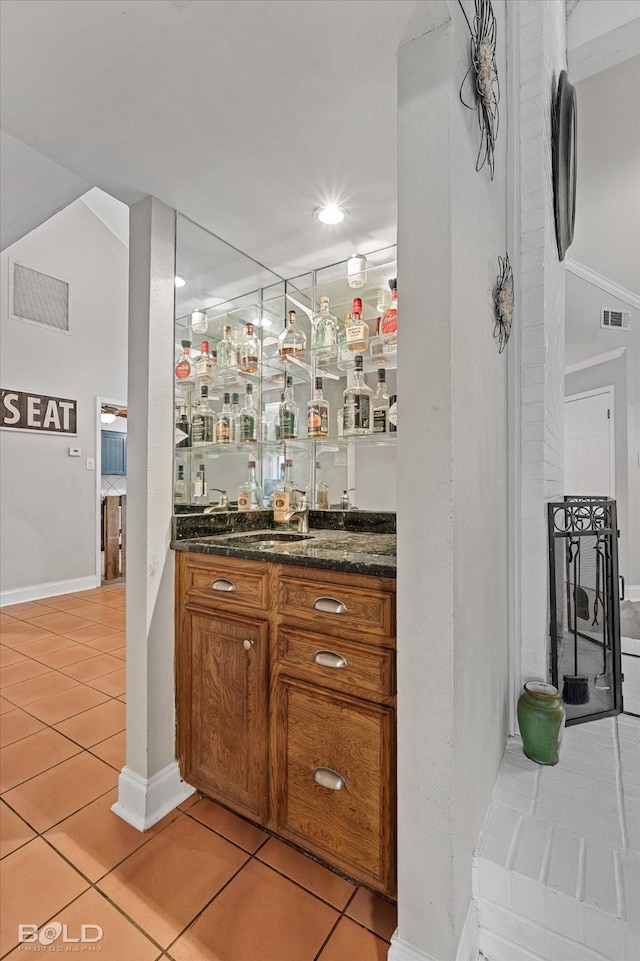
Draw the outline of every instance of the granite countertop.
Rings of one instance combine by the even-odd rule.
[[[360,519],[357,530],[314,528],[312,511],[309,535],[304,539],[276,541],[269,535],[296,534],[293,530],[279,531],[267,526],[259,527],[258,522],[265,519],[262,512],[256,512],[253,522],[247,517],[240,530],[237,524],[215,533],[202,530],[174,530],[173,549],[178,550],[294,565],[299,567],[324,569],[396,578],[396,533],[381,533],[362,530],[364,518]],[[269,538],[265,541],[251,539],[257,537]],[[193,516],[189,527],[194,527]],[[219,520],[216,526],[222,526]],[[207,520],[214,515],[207,515]]]

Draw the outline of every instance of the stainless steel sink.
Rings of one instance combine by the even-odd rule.
[[[312,539],[314,535],[289,532],[265,531],[267,532],[249,532],[247,533],[225,538],[225,543],[234,546],[250,546],[271,547],[282,543],[303,541],[308,539]]]

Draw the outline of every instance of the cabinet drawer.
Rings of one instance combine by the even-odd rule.
[[[392,709],[356,701],[344,695],[312,688],[281,678],[277,692],[277,750],[276,775],[278,784],[277,829],[282,835],[298,843],[378,890],[391,895],[394,891],[394,867],[395,809],[393,786],[395,777],[393,761],[394,718]]]
[[[295,629],[279,627],[277,644],[278,668],[285,673],[291,673],[310,682],[363,697],[382,696],[392,697],[395,693],[395,656],[393,651],[381,648],[363,646],[346,641],[308,633]]]
[[[332,580],[291,577],[281,573],[278,600],[280,613],[287,618],[303,619],[312,622],[314,630],[338,634],[348,632],[389,638],[395,635],[394,594],[345,584],[339,579]]]
[[[183,588],[188,599],[219,608],[240,607],[244,610],[248,608],[265,613],[268,603],[267,575],[265,566],[248,562],[240,563],[212,555],[189,555],[184,566],[184,581]]]

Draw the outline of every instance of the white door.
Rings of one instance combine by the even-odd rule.
[[[597,390],[565,397],[565,475],[564,490],[566,494],[601,495],[615,496],[614,447],[614,391],[612,386]]]

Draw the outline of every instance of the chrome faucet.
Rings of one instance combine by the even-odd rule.
[[[309,505],[305,494],[303,494],[300,500],[300,506],[292,511],[288,511],[284,516],[285,523],[289,523],[295,520],[297,524],[298,533],[307,534],[309,531]]]
[[[221,495],[217,504],[205,508],[203,513],[208,514],[216,512],[228,511],[228,500],[227,491],[225,490],[214,488],[209,488],[209,491],[216,491]]]

